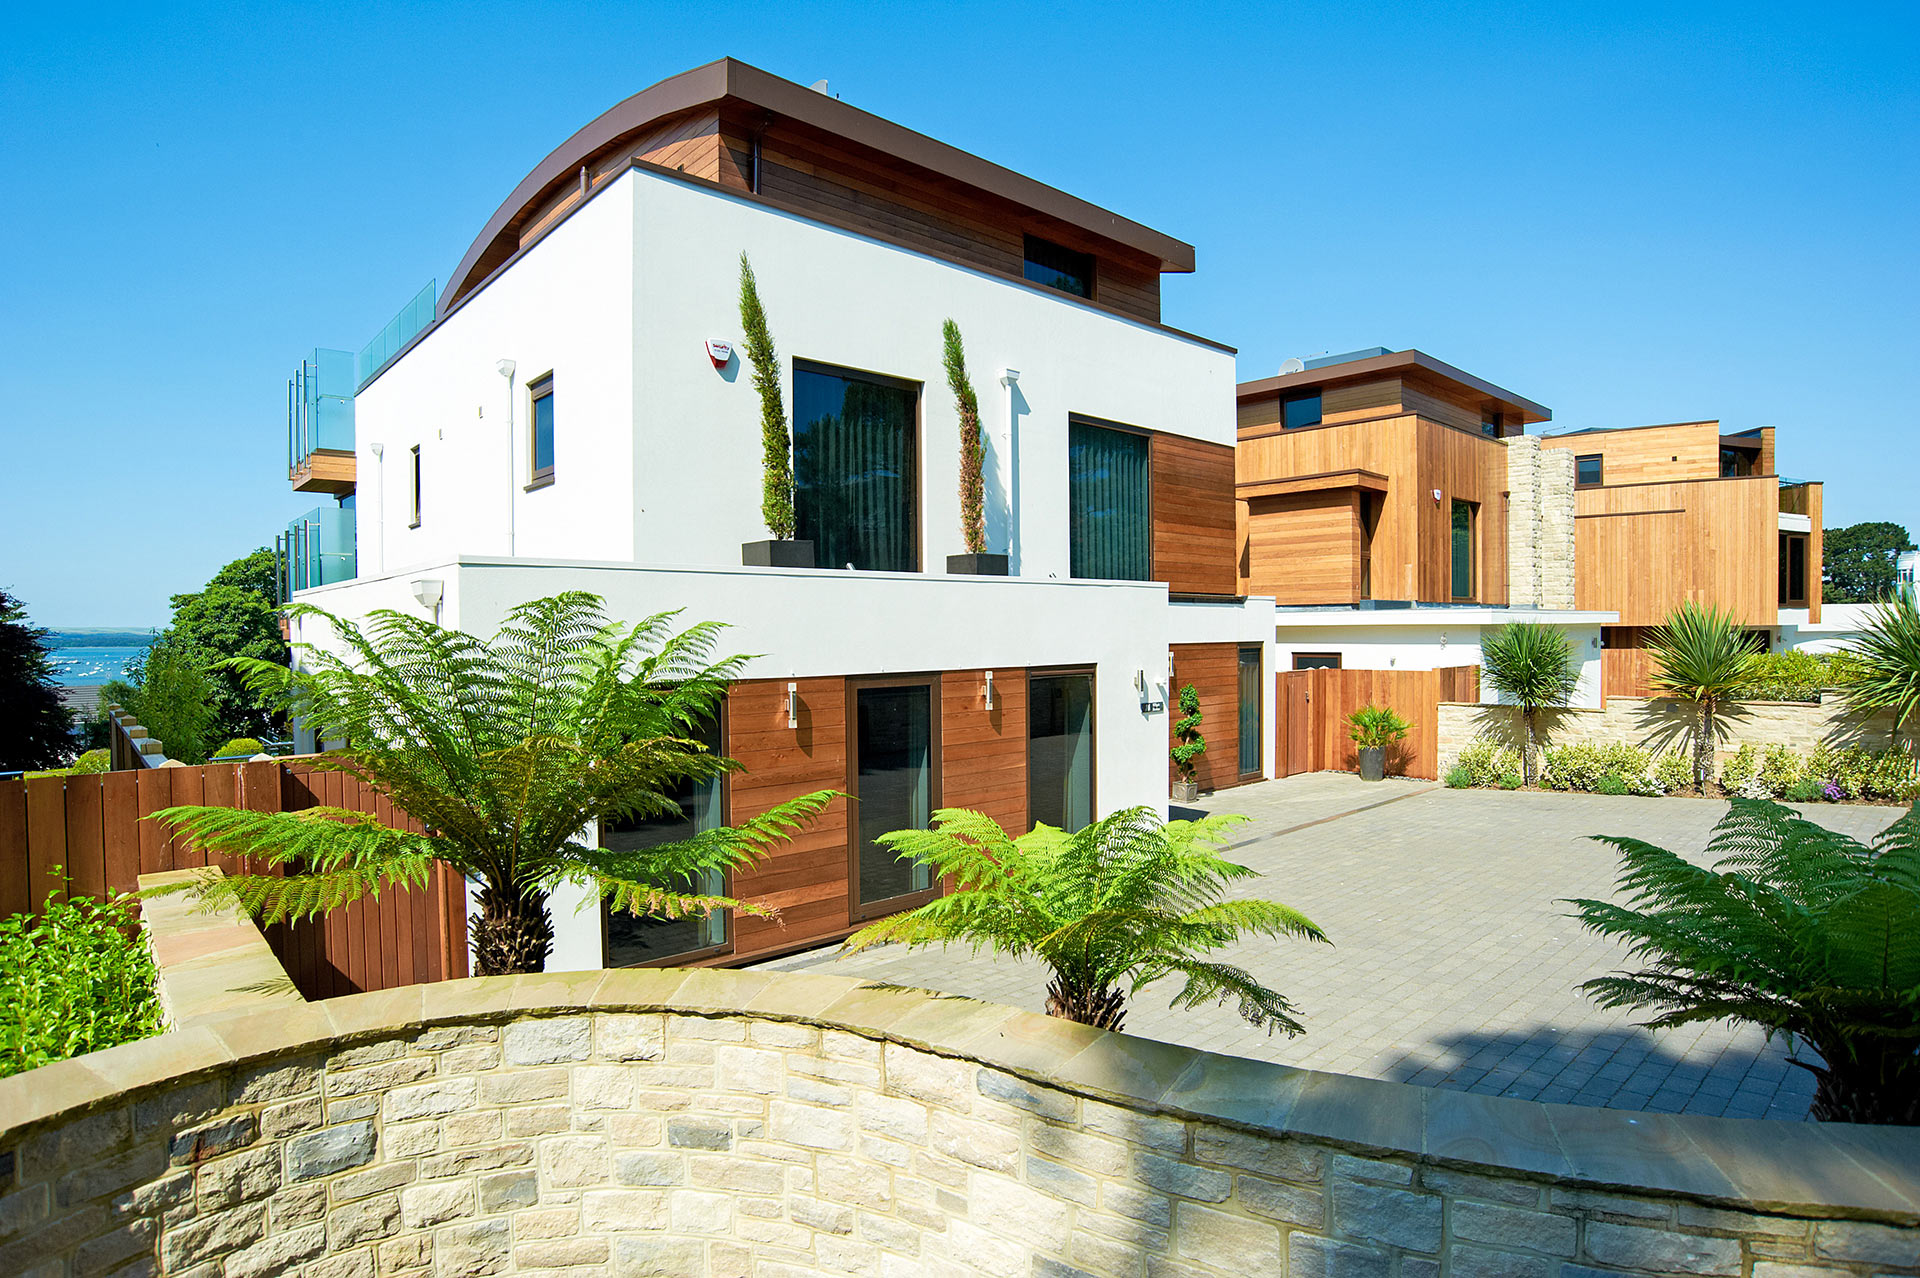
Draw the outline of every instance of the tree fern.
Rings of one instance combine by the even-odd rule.
[[[205,807],[168,808],[155,817],[208,850],[255,860],[264,868],[185,886],[223,896],[268,921],[310,918],[395,885],[421,886],[436,860],[479,882],[481,909],[472,927],[476,971],[540,971],[552,942],[547,895],[565,882],[582,886],[621,911],[676,917],[722,909],[766,914],[737,900],[685,890],[699,875],[752,862],[822,810],[835,795],[823,791],[780,805],[734,828],[705,831],[684,841],[624,853],[592,846],[580,836],[591,823],[678,814],[677,786],[712,780],[738,767],[697,742],[745,658],[714,657],[721,627],[706,622],[675,631],[676,613],[660,613],[633,624],[610,623],[598,598],[575,592],[521,604],[487,640],[397,612],[376,612],[358,624],[303,606],[292,611],[330,624],[338,651],[300,643],[298,670],[259,661],[234,661],[254,695],[304,722],[322,740],[352,743],[315,759],[315,767],[350,774],[388,797],[427,831],[419,834],[387,828],[363,813],[325,807],[280,814]]]
[[[1625,940],[1638,968],[1590,980],[1582,986],[1604,1006],[1641,1008],[1654,1014],[1646,1024],[1658,1028],[1721,1019],[1744,1021],[1806,1041],[1820,1060],[1794,1059],[1819,1081],[1812,1113],[1824,1121],[1920,1123],[1920,818],[1911,810],[1867,846],[1770,802],[1736,798],[1706,845],[1711,870],[1639,839],[1601,838],[1621,855],[1620,891],[1627,903],[1571,900],[1587,929]]]
[[[1249,1022],[1295,1034],[1303,1032],[1292,1004],[1242,969],[1206,957],[1246,935],[1289,935],[1325,942],[1323,932],[1299,911],[1269,900],[1222,899],[1230,887],[1258,873],[1219,856],[1217,848],[1243,817],[1222,815],[1162,823],[1150,808],[1125,809],[1070,835],[1044,824],[1015,839],[981,813],[956,808],[936,811],[931,829],[888,833],[878,841],[902,858],[954,879],[964,889],[867,927],[845,942],[850,952],[885,943],[918,945],[960,943],[1016,957],[1035,956],[1050,967],[1049,1014],[1113,1029],[1122,1028],[1127,998],[1167,976],[1185,978],[1172,1005],[1185,1008],[1232,1001]]]

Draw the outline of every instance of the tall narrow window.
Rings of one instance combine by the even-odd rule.
[[[1315,389],[1285,397],[1282,402],[1282,429],[1294,429],[1319,425],[1323,419],[1321,390]]]
[[[727,919],[723,913],[670,919],[634,915],[602,905],[606,940],[606,964],[610,967],[637,966],[721,950],[728,944]],[[699,783],[682,779],[667,794],[679,807],[672,815],[651,815],[601,825],[601,847],[615,853],[636,853],[683,841],[723,825],[723,781],[717,777]],[[723,873],[714,869],[660,885],[669,889],[704,895],[720,895],[726,890]],[[689,734],[716,754],[722,748],[719,725],[716,720]]]
[[[1023,272],[1026,279],[1078,297],[1089,298],[1093,296],[1094,260],[1090,255],[1072,250],[1041,238],[1029,235],[1025,237],[1025,256]]]
[[[1238,656],[1238,771],[1242,777],[1256,776],[1261,772],[1264,691],[1262,675],[1262,650],[1256,647],[1239,649]]]
[[[917,479],[917,385],[838,369],[803,365],[796,367],[794,398],[794,466],[797,537],[814,542],[815,563],[826,568],[850,567],[856,570],[910,572],[919,570]]]
[[[880,835],[903,829],[926,828],[938,802],[933,759],[935,728],[931,679],[905,684],[853,686],[854,731],[849,763],[849,788],[854,798],[852,916],[856,920],[907,908],[932,895],[935,886],[927,866],[902,859],[877,841]]]
[[[1070,420],[1068,448],[1070,575],[1075,578],[1118,580],[1147,580],[1151,578],[1150,443],[1147,435]]]
[[[1604,481],[1604,459],[1602,454],[1576,456],[1576,487],[1584,488],[1602,486]]]
[[[1457,499],[1451,503],[1451,593],[1454,600],[1461,601],[1472,600],[1475,596],[1476,580],[1476,544],[1477,504]]]
[[[422,478],[421,447],[416,445],[411,448],[410,457],[410,520],[409,527],[419,527],[421,523],[422,501]]]
[[[535,485],[552,479],[554,471],[554,379],[550,374],[530,384],[529,451],[531,482]]]
[[[1358,597],[1362,600],[1373,599],[1372,556],[1372,547],[1382,508],[1382,500],[1374,494],[1362,492],[1359,497],[1359,528],[1360,552]]]
[[[1798,608],[1808,606],[1808,535],[1800,533],[1780,533],[1779,538],[1779,606]]]
[[[1094,788],[1094,676],[1090,672],[1035,674],[1029,680],[1029,823],[1048,824],[1072,833],[1093,822]]]

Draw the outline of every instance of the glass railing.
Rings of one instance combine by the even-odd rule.
[[[396,354],[416,335],[434,320],[438,280],[430,281],[358,354],[357,382],[363,383]]]
[[[338,505],[320,506],[291,522],[276,539],[276,561],[280,600],[286,603],[294,592],[353,579],[356,574],[355,514],[351,497]]]
[[[317,448],[351,453],[355,450],[353,356],[345,351],[316,349],[289,380],[288,437],[288,470],[298,469]]]

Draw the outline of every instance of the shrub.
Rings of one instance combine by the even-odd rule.
[[[1518,778],[1520,774],[1520,762],[1517,752],[1491,741],[1475,741],[1464,748],[1449,775],[1449,784],[1461,788],[1477,788],[1494,786],[1507,776]],[[1456,784],[1453,779],[1456,775],[1462,779]]]
[[[226,742],[212,757],[219,758],[244,757],[248,758],[266,752],[261,742],[256,739],[248,737],[237,737]]]
[[[1911,803],[1920,794],[1920,781],[1916,777],[1913,759],[1902,750],[1872,751],[1854,747],[1836,748],[1821,744],[1805,762],[1804,773],[1807,778],[1837,791],[1835,798],[1868,799]]]
[[[41,917],[19,914],[0,922],[0,1076],[15,1074],[42,1065],[153,1035],[163,1028],[152,958],[136,932],[136,911],[130,898],[117,896],[104,904],[86,897],[50,901]]]
[[[1807,762],[1786,746],[1777,744],[1767,747],[1762,757],[1758,772],[1759,779],[1773,794],[1786,794],[1807,778]]]
[[[1742,744],[1722,767],[1720,779],[1721,785],[1730,792],[1744,792],[1743,788],[1757,777],[1759,769],[1759,754],[1751,744]]]
[[[70,774],[81,775],[103,774],[111,770],[110,750],[106,749],[92,749],[81,754],[74,762],[69,770]]]
[[[1794,650],[1784,652],[1755,654],[1749,666],[1746,678],[1736,695],[1742,700],[1776,701],[1818,701],[1823,689],[1833,685],[1828,659],[1821,655]]]
[[[1787,801],[1797,803],[1808,803],[1822,801],[1828,798],[1826,791],[1827,787],[1817,780],[1803,778],[1792,783],[1784,792],[1784,796]]]
[[[1444,784],[1450,788],[1471,788],[1475,784],[1473,771],[1463,764],[1457,763],[1454,767],[1448,771],[1444,779]]]
[[[1195,760],[1207,750],[1207,744],[1199,729],[1203,716],[1195,687],[1190,682],[1179,691],[1177,702],[1183,716],[1172,726],[1176,742],[1170,749],[1170,755],[1183,782],[1193,782],[1196,769]]]
[[[1380,707],[1369,704],[1358,709],[1347,717],[1350,738],[1359,749],[1384,748],[1404,738],[1412,725],[1389,707]]]
[[[1655,759],[1650,770],[1651,777],[1663,792],[1683,789],[1693,784],[1692,762],[1686,755],[1670,751],[1661,754]]]
[[[1621,742],[1579,743],[1547,750],[1543,782],[1548,788],[1565,791],[1597,791],[1601,779],[1611,774],[1625,786],[1624,793],[1660,794],[1650,773],[1651,760],[1646,750]]]
[[[1596,792],[1606,795],[1626,795],[1633,792],[1628,782],[1616,773],[1607,773],[1599,778],[1594,787]]]

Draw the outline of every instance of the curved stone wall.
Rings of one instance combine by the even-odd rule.
[[[1350,1278],[1589,1278],[1632,1273],[1785,1278],[1920,1274],[1920,1132],[1668,1117],[1510,1101],[1289,1069],[1106,1033],[968,1000],[871,987],[838,977],[701,971],[600,972],[466,981],[203,1019],[189,1029],[1,1081],[0,1274],[356,1278],[384,1275],[1113,1275]]]

